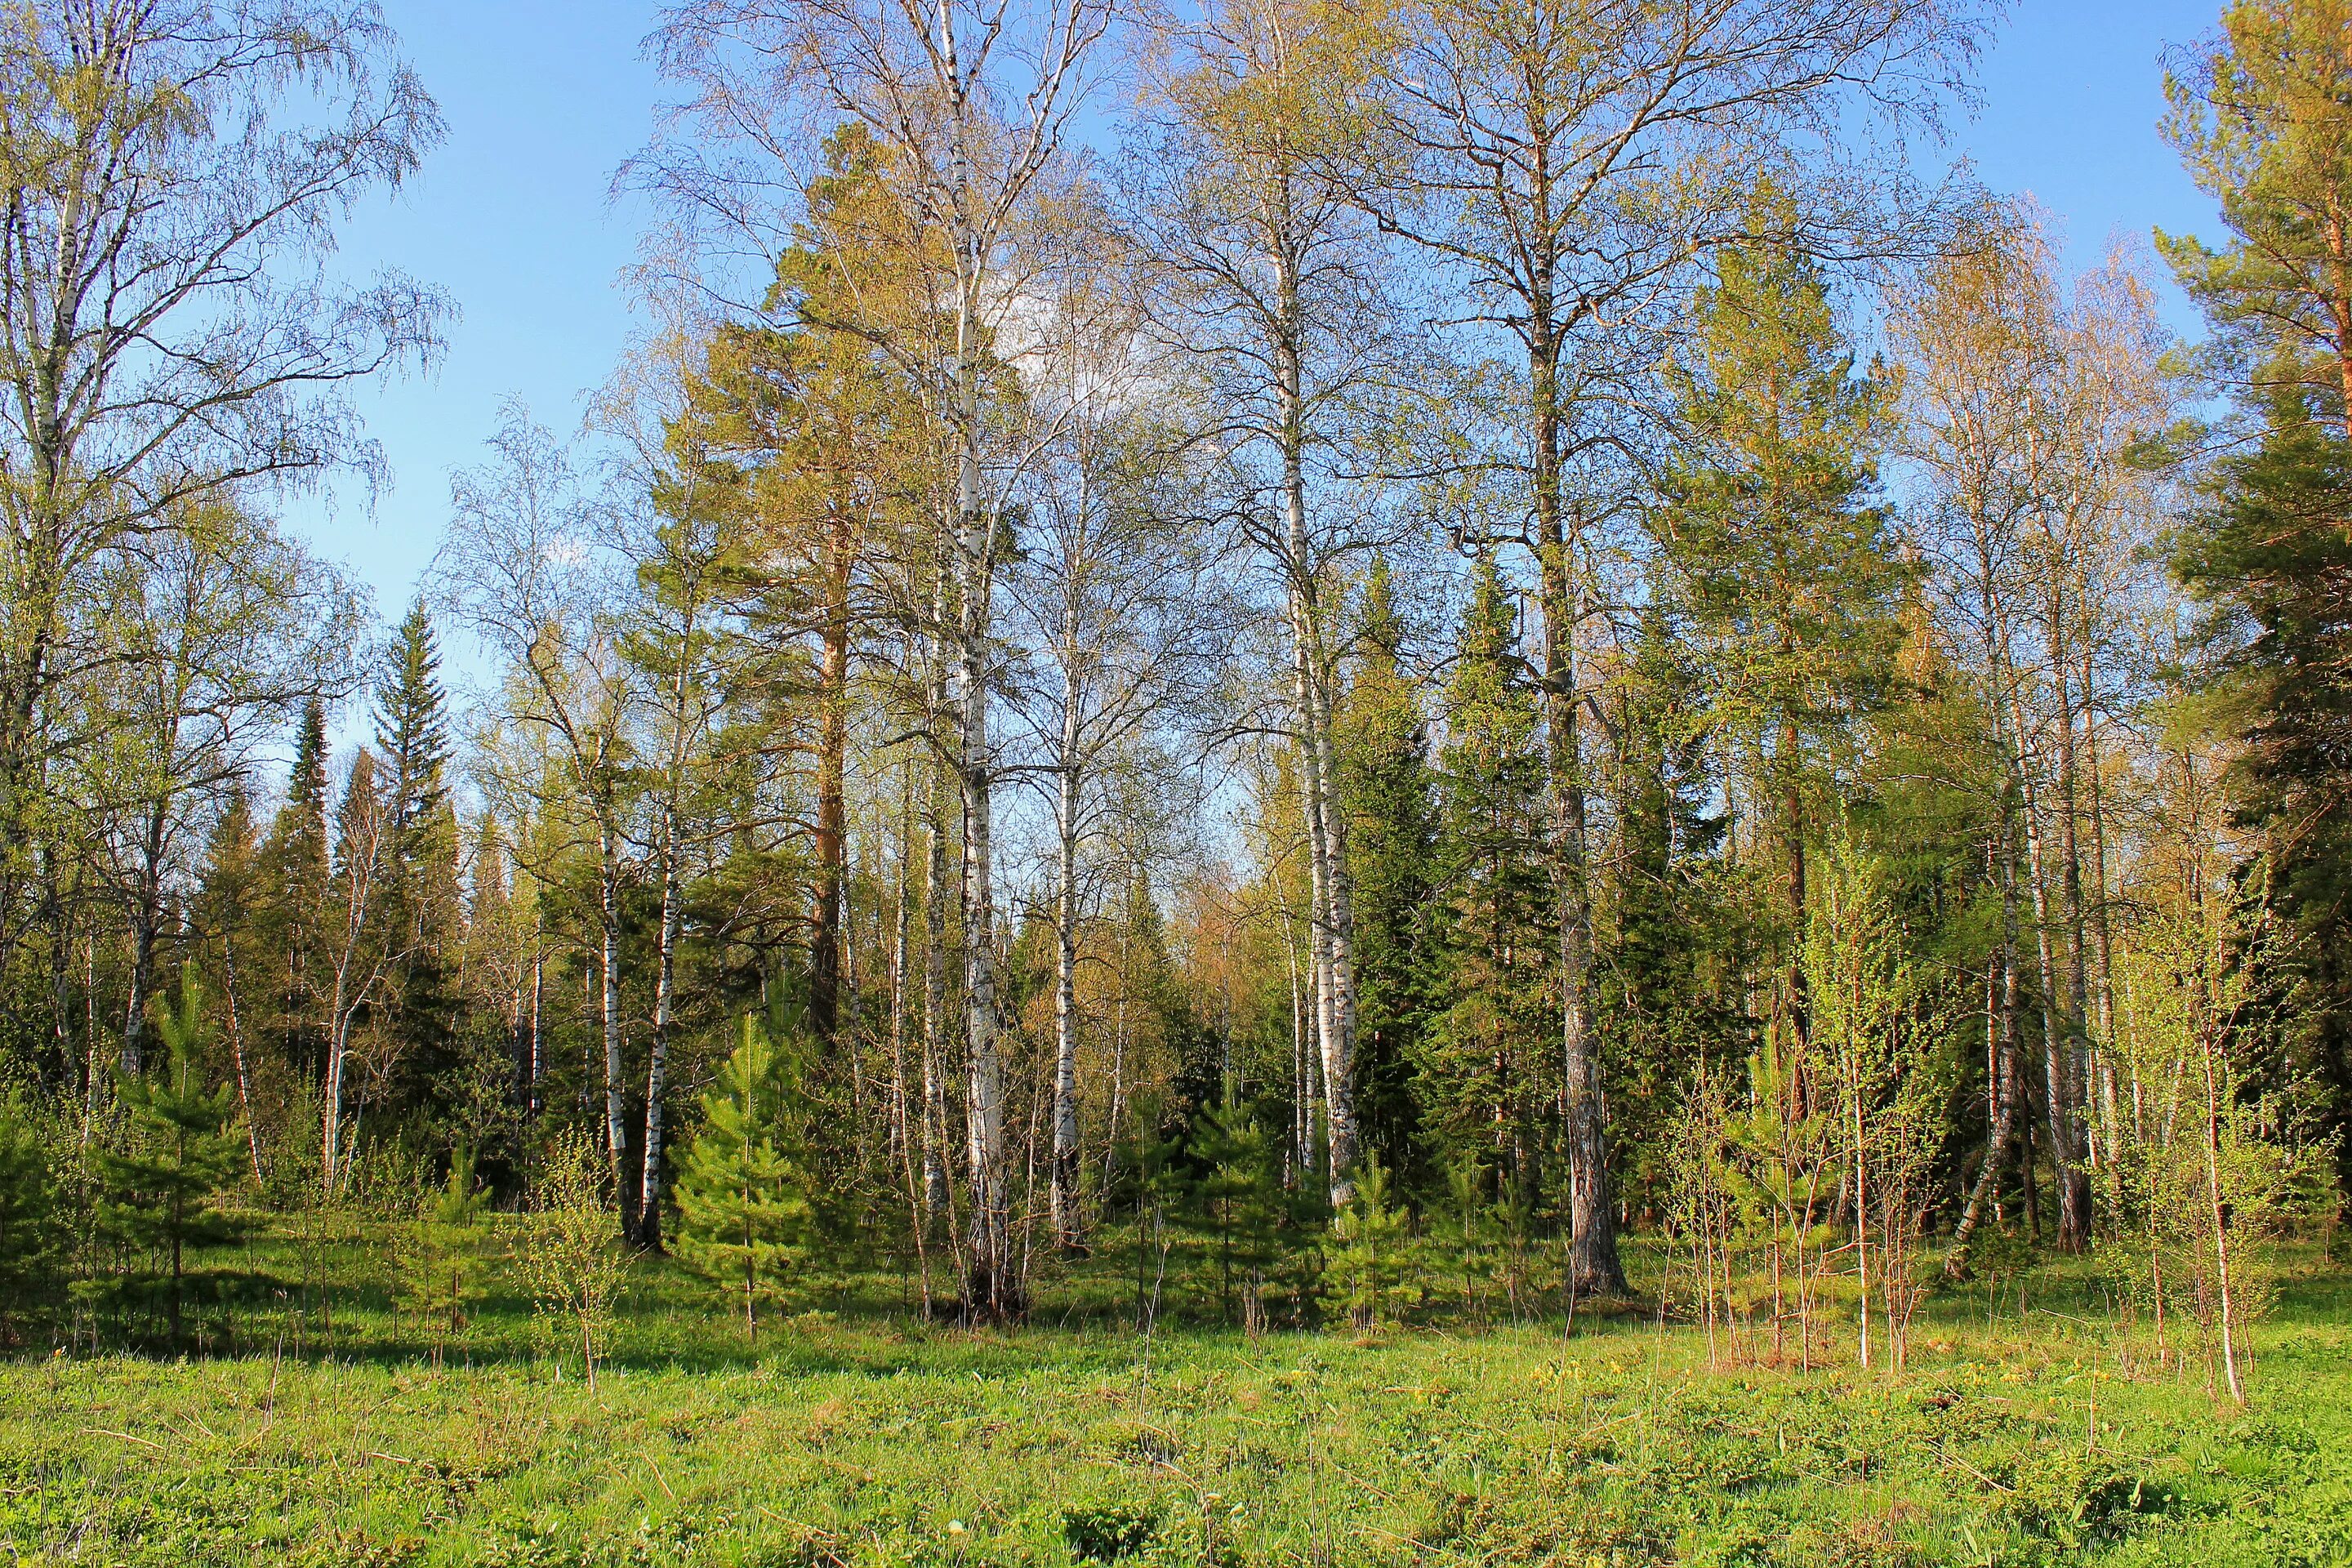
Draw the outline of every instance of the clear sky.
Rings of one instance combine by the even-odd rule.
[[[367,205],[344,237],[343,265],[357,271],[393,265],[447,289],[461,311],[437,373],[363,395],[363,407],[392,468],[392,485],[369,508],[361,497],[295,507],[292,520],[374,589],[380,612],[396,619],[438,542],[451,468],[477,461],[502,400],[518,395],[559,432],[577,423],[584,394],[604,381],[629,343],[632,320],[620,276],[632,258],[642,214],[607,201],[614,171],[648,138],[660,87],[641,55],[655,7],[645,0],[383,0],[387,18],[447,121],[448,137],[399,198]],[[2078,265],[2095,261],[2113,233],[2156,227],[2213,233],[2213,212],[2157,136],[2162,47],[2192,40],[2213,27],[2220,0],[2021,0],[1983,67],[1984,110],[1955,140],[1994,189],[2031,193],[2063,223]],[[2194,319],[2175,301],[2177,323],[2187,331]]]

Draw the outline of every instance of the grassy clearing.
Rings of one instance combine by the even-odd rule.
[[[616,1360],[592,1395],[572,1365],[531,1353],[528,1319],[510,1300],[484,1302],[462,1353],[436,1369],[375,1302],[346,1309],[331,1355],[262,1352],[186,1362],[61,1356],[0,1366],[0,1540],[21,1564],[1075,1563],[1971,1564],[2041,1563],[2340,1564],[2352,1561],[2352,1279],[2312,1268],[2293,1276],[2259,1338],[2248,1411],[2211,1398],[2199,1368],[2124,1376],[2120,1341],[2076,1276],[2038,1276],[2028,1316],[1987,1318],[1983,1296],[1948,1298],[1920,1329],[1910,1374],[1708,1369],[1701,1334],[1633,1312],[1541,1328],[1427,1329],[1362,1337],[1164,1327],[1149,1340],[1097,1321],[976,1335],[869,1310],[803,1314],[749,1354],[701,1294],[667,1271],[647,1270],[633,1295]]]

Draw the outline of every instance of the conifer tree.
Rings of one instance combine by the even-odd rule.
[[[2163,87],[2169,107],[2161,130],[2193,181],[2217,204],[2231,241],[2218,250],[2189,236],[2157,234],[2157,243],[2183,288],[2203,308],[2227,376],[2280,411],[2327,419],[2352,433],[2352,271],[2347,268],[2346,236],[2352,231],[2352,130],[2343,108],[2352,90],[2352,52],[2346,48],[2347,11],[2340,0],[2232,0],[2213,39],[2168,57]]]
[[[457,826],[446,777],[450,743],[436,637],[421,598],[395,631],[374,709],[377,770],[383,802],[383,855],[378,884],[386,940],[397,956],[387,975],[385,1014],[404,1056],[402,1075],[410,1093],[424,1098],[430,1084],[453,1066],[450,1047],[460,1000],[454,987],[462,948],[462,910],[457,882]]]
[[[1189,1153],[1202,1168],[1197,1193],[1216,1248],[1221,1311],[1230,1319],[1237,1277],[1244,1292],[1244,1322],[1255,1328],[1260,1318],[1264,1272],[1277,1258],[1283,1207],[1273,1142],[1252,1106],[1234,1098],[1229,1093],[1200,1114],[1189,1141]]]
[[[177,1005],[160,1009],[155,1026],[169,1053],[162,1073],[151,1078],[119,1077],[116,1095],[128,1121],[118,1148],[95,1150],[93,1163],[100,1190],[96,1216],[99,1227],[130,1252],[168,1257],[167,1305],[170,1343],[183,1341],[184,1285],[189,1252],[234,1241],[243,1226],[221,1204],[224,1192],[235,1179],[245,1152],[232,1123],[230,1089],[205,1089],[201,1059],[214,1037],[206,994],[194,963],[184,964]]]
[[[1349,821],[1347,853],[1353,879],[1359,1019],[1356,1057],[1356,1109],[1362,1138],[1408,1191],[1425,1168],[1412,1076],[1433,1002],[1429,911],[1436,832],[1433,777],[1418,684],[1402,661],[1406,631],[1385,559],[1376,559],[1364,587],[1358,651],[1339,716],[1340,786]]]
[[[245,997],[245,968],[253,952],[254,906],[262,851],[256,840],[250,802],[241,782],[234,782],[208,841],[198,895],[191,907],[194,932],[217,977],[224,1005],[225,1034],[229,1047],[240,1118],[244,1124],[254,1179],[260,1182],[263,1173],[257,1127],[254,1109],[254,1076],[248,1032],[252,1016]]]
[[[1408,1213],[1394,1202],[1387,1173],[1375,1158],[1366,1157],[1351,1204],[1336,1214],[1325,1240],[1321,1298],[1327,1310],[1344,1314],[1351,1327],[1365,1331],[1393,1321],[1420,1302],[1423,1292],[1414,1275]]]
[[[1532,1194],[1538,1176],[1534,1118],[1538,1109],[1552,983],[1547,927],[1552,904],[1544,858],[1546,772],[1538,695],[1522,648],[1516,603],[1490,556],[1475,563],[1446,700],[1446,743],[1441,756],[1438,869],[1444,1010],[1434,1018],[1422,1079],[1431,1110],[1453,1149],[1490,1165],[1500,1186]]]
[[[676,1190],[680,1217],[677,1248],[680,1260],[740,1301],[747,1339],[756,1341],[759,1305],[779,1296],[810,1216],[797,1165],[785,1151],[791,1141],[789,1095],[772,1037],[757,1016],[744,1015],[740,1044],[720,1069],[715,1089],[703,1097],[704,1126],[692,1145]]]
[[[1708,659],[1718,719],[1751,753],[1747,785],[1757,815],[1776,816],[1784,862],[1784,953],[1780,1021],[1801,1038],[1803,1031],[1802,978],[1795,955],[1806,910],[1806,853],[1820,791],[1834,776],[1857,720],[1885,700],[1902,628],[1895,614],[1906,572],[1897,558],[1869,452],[1886,418],[1886,384],[1856,370],[1820,268],[1785,246],[1767,242],[1732,247],[1717,255],[1715,283],[1699,294],[1693,345],[1669,372],[1686,434],[1681,456],[1666,479],[1664,525],[1679,597]],[[1784,232],[1790,218],[1787,199],[1767,186],[1754,197],[1758,232]]]
[[[300,1069],[317,1071],[325,1037],[320,1015],[320,975],[327,943],[324,924],[330,877],[328,742],[324,704],[315,698],[304,704],[285,797],[257,853],[254,892],[255,951],[250,965],[259,1014],[253,1026],[257,1036],[266,1029],[283,1061]]]
[[[22,1089],[0,1089],[0,1346],[17,1343],[27,1320],[53,1296],[58,1287],[65,1239],[58,1166],[37,1122],[35,1107]]]

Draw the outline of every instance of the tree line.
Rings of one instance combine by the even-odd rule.
[[[364,386],[436,354],[448,302],[412,279],[341,280],[331,242],[354,200],[405,181],[442,132],[372,5],[18,5],[0,48],[6,627],[0,640],[0,963],[9,1000],[0,1265],[52,1283],[158,1277],[228,1214],[429,1193],[443,1206],[595,1188],[630,1247],[680,1255],[757,1310],[796,1269],[903,1267],[930,1309],[1000,1322],[1114,1234],[1145,1269],[1173,1203],[1213,1245],[1223,1310],[1382,1316],[1453,1289],[1512,1309],[1628,1289],[1621,1235],[1654,1236],[1711,1333],[1810,1359],[1825,1279],[1859,1300],[1860,1358],[1899,1357],[1918,1292],[2020,1244],[2109,1252],[2158,1318],[2184,1299],[2226,1342],[2259,1297],[2262,1242],[2336,1205],[2345,1091],[2341,587],[2352,347],[2332,99],[2345,68],[2322,5],[2247,0],[2166,61],[2164,135],[2222,213],[2221,247],[2167,235],[2074,273],[2048,216],[1916,159],[1961,111],[1994,16],[1964,0],[1676,0],[1662,5],[1223,0],[1181,14],[1095,0],[727,0],[668,9],[647,45],[673,97],[619,184],[648,195],[641,339],[572,436],[514,406],[451,487],[446,538],[413,605],[381,636],[363,593],[275,521],[289,492],[378,465],[358,421]],[[2177,342],[2158,311],[2159,266],[2206,313],[2205,341]]]

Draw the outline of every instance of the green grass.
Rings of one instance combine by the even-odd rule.
[[[996,1334],[935,1327],[887,1311],[897,1280],[778,1325],[754,1356],[698,1289],[665,1269],[647,1270],[594,1394],[571,1366],[536,1356],[518,1302],[494,1299],[450,1363],[436,1368],[355,1288],[331,1353],[282,1354],[266,1315],[246,1327],[247,1353],[193,1360],[59,1357],[0,1364],[0,1547],[26,1564],[505,1563],[1415,1563],[1697,1564],[2352,1564],[2352,1280],[2312,1267],[2291,1278],[2259,1335],[2246,1411],[2210,1396],[2200,1367],[2126,1377],[2116,1339],[2076,1273],[2037,1278],[2029,1316],[1987,1319],[1981,1292],[1939,1301],[1919,1331],[1910,1373],[1708,1370],[1704,1336],[1637,1312],[1541,1328],[1423,1329],[1360,1336],[1164,1327],[1148,1341],[1099,1319]]]

